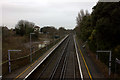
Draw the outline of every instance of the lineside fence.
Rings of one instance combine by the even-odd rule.
[[[22,57],[20,57],[15,59],[12,59],[10,61],[11,62],[11,71],[13,71],[28,64],[26,65],[30,64],[30,54]],[[35,60],[36,60],[41,56],[48,50],[62,39],[63,37],[60,38],[55,41],[54,41],[50,43],[48,45],[42,48],[35,51],[34,52],[32,52],[32,59],[34,63]],[[0,63],[0,65],[2,65],[2,74],[4,76],[5,74],[9,73],[9,65],[8,64],[9,61],[7,60],[1,63]],[[46,50],[46,49],[48,49]],[[47,47],[47,48],[46,48]]]
[[[84,46],[83,47],[84,44],[80,38],[76,37],[79,41],[80,39],[80,42],[79,43],[83,46],[80,46],[83,52],[87,54],[89,57],[91,54],[89,53],[93,53],[92,55],[93,57],[94,56],[95,57],[94,55],[93,54],[95,54],[96,56],[96,58],[98,60],[101,62],[103,63],[99,66],[102,68],[104,67],[104,69],[102,70],[105,70],[101,72],[107,72],[108,72],[109,68],[109,54],[107,53],[102,52],[100,53],[96,52],[92,52],[89,46],[88,45]],[[111,59],[110,64],[111,62],[111,73],[112,75],[110,76],[113,76],[113,74],[117,74],[119,76],[120,74],[120,59],[118,58],[117,60],[114,54],[114,52],[112,52]],[[96,60],[95,62],[97,62]],[[93,58],[93,60],[94,60],[94,59]],[[98,63],[98,65],[99,65],[99,64]],[[101,67],[101,65],[102,65],[102,66]],[[106,73],[106,74],[107,74],[108,73]],[[109,76],[109,75],[108,74],[108,76]],[[119,78],[120,78],[120,77],[119,77]]]

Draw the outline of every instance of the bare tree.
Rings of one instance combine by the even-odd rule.
[[[76,16],[77,25],[79,26],[84,16],[89,16],[90,15],[87,9],[84,13],[83,8],[81,11],[80,9],[80,13],[79,11],[77,18]]]

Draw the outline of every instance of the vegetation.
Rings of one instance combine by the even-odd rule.
[[[91,24],[91,17],[89,13],[87,12],[89,11],[86,11],[86,15],[82,9],[79,14],[78,12],[78,16],[76,20],[77,20],[77,25],[78,23],[77,27],[78,29],[77,30],[79,31],[76,31],[83,41],[86,41],[90,35],[90,34],[92,31],[92,27],[90,26]]]
[[[109,3],[111,2],[103,2],[105,3],[101,2],[98,2],[96,6],[93,7],[93,11],[92,14],[88,14],[88,12],[84,13],[84,12],[82,9],[78,14],[78,15],[76,19],[77,23],[77,25],[75,29],[76,32],[79,37],[83,42],[88,41],[89,48],[94,52],[96,52],[96,50],[111,50],[112,52],[112,60],[113,58],[112,67],[112,71],[114,71],[114,65],[115,61],[114,63],[116,56],[119,60],[120,58],[120,11],[119,13],[120,9],[120,2],[115,3],[113,2]],[[107,64],[109,64],[105,62],[107,61],[105,60],[108,60],[108,54],[104,54],[104,52],[102,56],[101,54],[102,61],[104,62]]]
[[[41,32],[45,33],[43,34],[47,34],[54,35],[57,31],[57,29],[55,27],[51,26],[46,26],[42,28],[41,27]]]
[[[60,27],[58,30],[60,36],[64,35],[65,33],[66,35],[66,29],[64,27]]]
[[[42,28],[41,27],[41,32],[48,35],[52,38],[55,38],[56,35],[61,37],[65,35],[67,30],[63,27],[61,27],[58,29],[54,28],[56,27],[50,26],[46,26]]]
[[[34,28],[35,24],[31,22],[29,22],[25,20],[22,20],[18,21],[18,22],[15,28],[16,32],[16,34],[21,35],[21,36],[28,35],[34,31]]]
[[[29,43],[30,41],[30,33],[36,33],[32,35],[31,36],[32,42],[31,47],[32,45],[32,52],[37,51],[35,50],[39,50],[37,52],[33,54],[33,59],[36,60],[40,55],[41,57],[41,52],[42,54],[46,51],[46,47],[40,49],[38,46],[40,44],[46,44],[44,43],[47,39],[50,43],[47,43],[47,49],[51,48],[54,45],[61,39],[64,37],[59,38],[61,37],[56,36],[54,36],[59,34],[59,30],[52,26],[49,26],[41,28],[41,32],[39,29],[39,26],[34,26],[36,25],[32,22],[30,22],[25,20],[21,20],[16,24],[15,29],[9,29],[5,26],[2,26],[2,57],[3,65],[2,63],[3,68],[2,71],[3,69],[3,74],[9,73],[8,72],[8,50],[18,50],[18,49],[22,51],[18,52],[11,52],[11,60],[14,60],[11,62],[12,66],[12,70],[14,70],[23,66],[27,64],[29,64],[30,45]],[[64,31],[62,30],[67,31],[63,28],[59,29],[62,31]],[[66,34],[63,34],[59,36],[63,36]],[[64,33],[66,32],[61,32]]]
[[[38,40],[39,35],[39,31],[37,30],[38,31],[34,31],[35,24],[32,22],[30,22],[25,20],[22,20],[18,21],[18,22],[15,28],[16,34],[22,36],[26,36],[29,40],[30,34],[31,33],[35,33],[34,36],[31,37],[35,40]]]

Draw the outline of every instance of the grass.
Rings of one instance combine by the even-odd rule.
[[[11,35],[13,36],[9,36],[7,37],[3,36],[3,43],[2,48],[3,46],[2,51],[2,62],[6,61],[7,59],[8,61],[8,50],[12,49],[10,50],[16,49],[23,50],[20,52],[13,52],[9,53],[11,54],[11,59],[15,59],[16,60],[11,61],[12,66],[11,67],[12,71],[13,71],[24,66],[28,64],[30,64],[30,58],[29,53],[30,53],[29,49],[30,49],[29,47],[25,47],[24,43],[25,45],[25,43],[29,43],[29,39],[24,36],[23,37],[19,36],[15,36]],[[38,51],[36,53],[32,54],[33,60],[34,61],[44,54],[46,51],[46,47],[40,49],[39,50],[36,48]],[[4,75],[8,74],[8,62],[7,62],[3,64],[2,65],[2,74]],[[61,40],[59,39],[58,38],[55,42],[51,42],[47,47],[49,49],[58,42]],[[41,38],[38,40],[36,41],[44,41],[45,37],[45,35],[41,35]],[[24,58],[18,59],[16,58],[21,58],[19,57],[23,57]],[[27,56],[25,57],[22,56]]]
[[[11,59],[15,59],[22,56],[28,55],[29,51],[29,49],[25,47],[24,47],[23,43],[24,44],[25,37],[23,36],[24,37],[18,36],[11,36],[5,38],[5,40],[3,35],[3,39],[2,44],[3,42],[2,49],[2,62],[6,61],[7,59],[8,61],[8,50],[17,50],[15,49],[19,50],[18,49],[23,51],[19,52],[10,52],[10,54],[11,56],[10,55]],[[2,65],[3,69],[2,67],[2,73],[4,74],[8,73],[8,62]],[[13,64],[13,62],[10,63]],[[16,65],[15,65],[16,67],[18,66]]]

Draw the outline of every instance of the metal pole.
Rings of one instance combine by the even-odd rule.
[[[96,55],[96,60],[98,60],[98,51]]]
[[[9,68],[9,73],[11,73],[11,62],[10,55],[10,51],[22,51],[20,50],[8,50],[8,56]]]
[[[112,52],[111,51],[101,51],[103,50],[99,51],[99,50],[95,52],[104,52],[108,53],[109,52],[109,70],[108,74],[110,77],[111,73],[111,60]]]
[[[46,37],[48,41],[48,37],[46,32]],[[47,49],[47,40],[46,42],[46,51]]]
[[[114,78],[116,78],[116,64],[117,66],[116,62],[116,58],[115,60],[115,69]]]
[[[10,56],[10,51],[8,51],[8,55],[9,65],[9,73],[11,73],[11,67]]]
[[[111,52],[110,50],[109,61],[109,77],[111,74]]]
[[[31,47],[31,33],[30,35],[30,62],[32,62],[32,58]]]
[[[31,45],[32,39],[31,40],[32,36],[31,35],[36,33],[30,33],[30,62],[32,62],[32,52],[31,48],[32,44]]]

